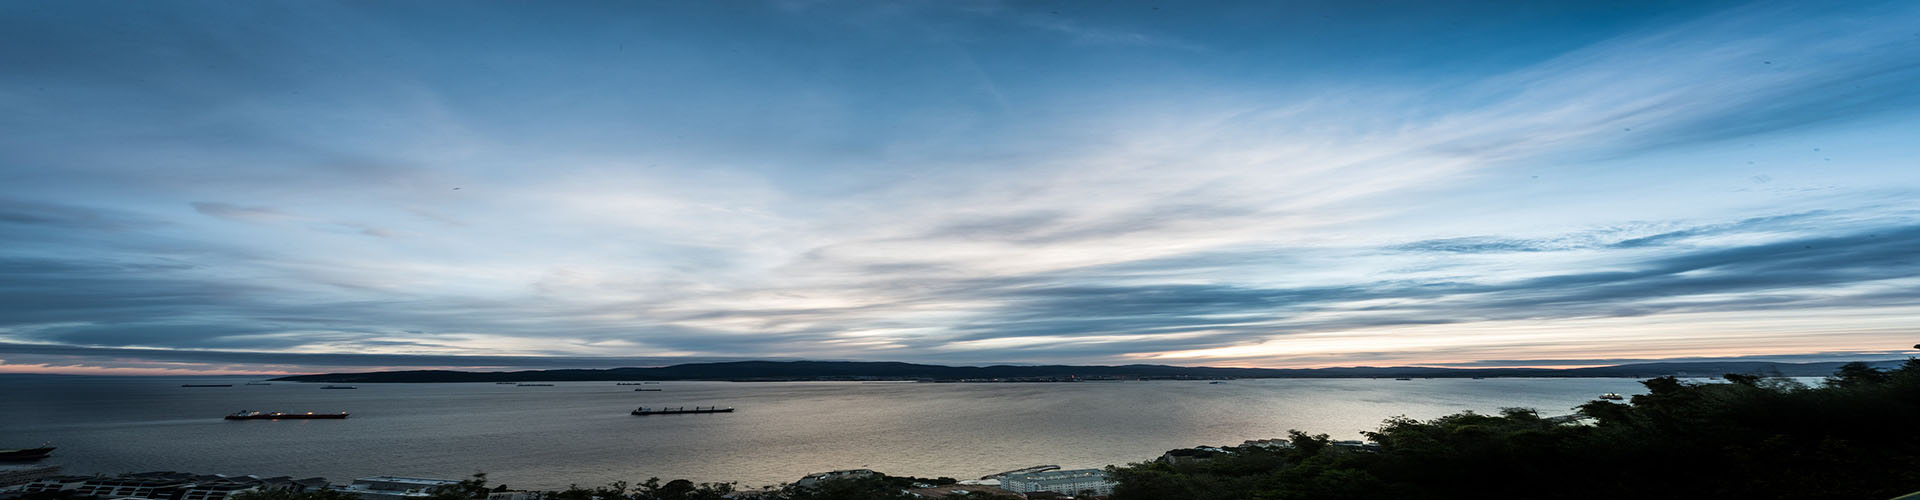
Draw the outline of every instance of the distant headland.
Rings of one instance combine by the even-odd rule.
[[[1605,377],[1716,376],[1726,373],[1752,373],[1792,377],[1823,376],[1834,372],[1843,362],[1792,363],[1741,361],[1644,363],[1560,369],[1542,368],[1351,367],[1284,369],[1143,365],[1095,366],[1043,365],[948,366],[892,362],[810,361],[744,361],[682,364],[672,366],[482,372],[439,370],[425,370],[299,375],[272,379],[280,381],[341,383],[428,383],[473,382],[702,380],[719,381],[911,381],[938,382],[1063,382],[1113,380],[1280,378],[1424,378],[1559,377]],[[1893,366],[1898,360],[1872,363]]]

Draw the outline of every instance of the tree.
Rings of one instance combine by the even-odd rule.
[[[263,490],[255,489],[241,491],[230,496],[228,500],[357,500],[361,498],[358,494],[336,490],[322,489],[296,492],[294,491],[277,489],[273,490]]]

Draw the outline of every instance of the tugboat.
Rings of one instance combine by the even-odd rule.
[[[1597,398],[1604,400],[1622,400],[1626,398],[1617,393],[1610,393],[1612,392],[1601,395]]]
[[[266,412],[242,410],[233,414],[227,415],[224,419],[231,420],[271,420],[294,419],[345,419],[350,415],[346,412],[330,413],[320,413],[310,412],[300,413]]]
[[[56,447],[43,445],[42,447],[25,449],[0,450],[0,461],[31,461],[47,458]]]
[[[631,412],[632,415],[642,416],[649,415],[680,414],[729,413],[735,410],[731,407],[703,407],[698,406],[690,408],[685,407],[659,408],[655,408],[641,407]]]

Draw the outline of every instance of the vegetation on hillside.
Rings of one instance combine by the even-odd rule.
[[[1878,370],[1863,364],[1847,364],[1822,383],[1812,387],[1787,379],[1731,374],[1725,383],[1688,383],[1667,376],[1643,381],[1649,392],[1623,404],[1597,400],[1577,407],[1581,419],[1544,418],[1532,409],[1507,409],[1496,415],[1461,413],[1429,420],[1391,418],[1367,436],[1379,445],[1377,450],[1336,446],[1324,435],[1291,434],[1292,448],[1245,449],[1210,460],[1168,464],[1154,462],[1109,468],[1118,485],[1113,500],[1368,499],[1397,498],[1446,499],[1522,498],[1543,499],[1887,499],[1920,489],[1920,361],[1911,360],[1892,370]]]

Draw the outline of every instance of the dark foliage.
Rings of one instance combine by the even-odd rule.
[[[359,500],[360,496],[353,493],[324,489],[298,492],[286,490],[249,490],[238,492],[229,497],[229,500]]]
[[[1506,409],[1498,415],[1462,413],[1425,421],[1402,418],[1390,419],[1367,437],[1380,445],[1378,450],[1333,446],[1325,437],[1293,432],[1293,449],[1247,449],[1209,461],[1177,464],[1145,463],[1110,469],[1119,484],[1113,499],[1372,499],[1376,498],[1695,499],[1703,498],[1880,500],[1920,490],[1920,370],[1920,359],[1889,371],[1861,364],[1845,365],[1816,388],[1785,379],[1733,374],[1724,383],[1694,384],[1667,377],[1643,381],[1649,392],[1624,404],[1597,400],[1579,406],[1580,420],[1543,418],[1531,409]]]

